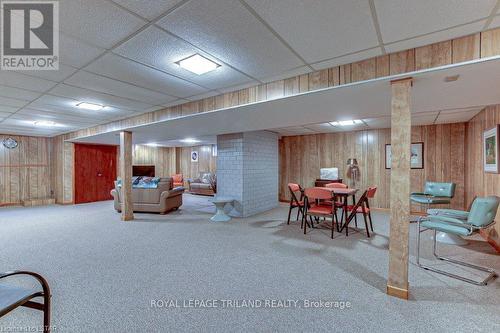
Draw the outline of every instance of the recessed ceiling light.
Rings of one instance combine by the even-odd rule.
[[[203,74],[214,70],[220,66],[220,65],[198,54],[196,54],[191,56],[180,61],[176,62],[179,66],[185,69],[198,75],[202,75]]]
[[[180,140],[180,142],[185,143],[197,143],[201,141],[193,138],[187,138],[185,139]]]
[[[161,146],[157,143],[151,142],[152,143],[147,143],[144,145],[152,147],[156,147]]]
[[[329,123],[333,126],[352,126],[357,124],[361,124],[363,122],[360,120],[347,120],[343,121],[339,121],[331,122]]]
[[[75,105],[79,108],[96,111],[101,110],[105,107],[102,105],[91,103],[85,102],[81,102]]]
[[[32,123],[36,126],[49,127],[53,127],[58,125],[55,122],[51,121],[35,121]]]

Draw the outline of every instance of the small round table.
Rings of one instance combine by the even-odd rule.
[[[225,197],[214,197],[211,201],[216,207],[216,214],[209,219],[213,222],[226,222],[231,220],[231,217],[226,214],[224,210],[224,209],[227,204],[232,204],[234,200],[233,198]]]

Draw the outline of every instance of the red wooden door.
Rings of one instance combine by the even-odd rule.
[[[117,146],[82,144],[75,144],[75,175],[74,177],[75,181],[74,185],[75,191],[75,203],[83,203],[107,200],[113,199],[109,192],[114,188],[114,180],[116,179],[117,157]]]

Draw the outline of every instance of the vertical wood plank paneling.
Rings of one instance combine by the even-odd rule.
[[[18,147],[14,149],[8,149],[0,144],[0,205],[20,204],[24,200],[30,200],[44,198],[49,198],[51,194],[51,175],[49,165],[49,153],[48,148],[49,138],[6,135],[0,134],[0,142],[8,137],[12,137],[18,141]]]
[[[452,45],[451,41],[447,41],[420,47],[415,49],[415,69],[419,70],[446,65],[452,63]]]
[[[494,56],[500,54],[500,28],[495,29],[487,31],[481,33],[481,58],[489,57]]]
[[[384,55],[376,58],[376,77],[382,77],[389,76],[390,74],[390,56],[388,55]]]
[[[309,85],[308,89],[311,90],[316,90],[324,88],[327,88],[329,84],[329,75],[328,68],[324,70],[316,71],[309,74]]]
[[[371,206],[379,208],[389,208],[390,198],[389,186],[391,170],[385,169],[385,145],[391,142],[390,129],[379,129],[362,131],[283,137],[280,141],[285,167],[281,179],[287,179],[287,182],[296,182],[302,185],[313,184],[319,173],[319,169],[323,167],[339,167],[339,175],[348,183],[346,176],[346,163],[348,158],[357,158],[360,165],[362,175],[356,186],[361,189],[374,185],[379,188]],[[464,171],[465,167],[465,160],[459,156],[464,156],[465,136],[465,124],[449,124],[445,125],[412,126],[412,142],[424,142],[424,170],[414,169],[410,171],[411,183],[411,191],[417,192],[422,190],[426,181],[454,181],[457,185],[457,193],[451,204],[451,208],[464,209],[465,200],[461,192],[465,185]],[[280,200],[287,200],[289,195],[286,189],[286,184],[281,184]],[[412,210],[419,211],[421,206],[413,206]],[[449,136],[443,140],[442,136]]]
[[[472,35],[463,37],[452,40],[452,63],[458,63],[478,59],[480,56],[480,44],[481,37],[479,33]]]
[[[413,49],[408,50],[389,54],[390,71],[390,75],[394,75],[414,71],[415,69],[415,50]]]
[[[489,130],[500,123],[500,105],[495,105],[487,107],[469,121],[466,125],[466,133],[465,137],[466,141],[465,158],[466,162],[465,167],[466,180],[464,199],[465,205],[469,205],[475,196],[482,196],[493,195],[500,196],[500,174],[485,173],[483,163],[483,135],[484,131]],[[500,224],[498,223],[487,231],[486,235],[498,245],[500,242]],[[496,221],[500,221],[500,212],[497,212]]]
[[[376,77],[376,64],[377,58],[372,58],[362,61],[356,62],[351,65],[351,78],[353,82],[372,79]]]

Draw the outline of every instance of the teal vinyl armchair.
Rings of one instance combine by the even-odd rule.
[[[456,185],[454,183],[434,182],[426,182],[424,190],[422,193],[418,192],[411,193],[410,198],[411,201],[422,205],[425,205],[427,209],[432,205],[439,204],[449,204],[455,193],[455,189]]]
[[[476,285],[486,285],[488,281],[497,276],[496,272],[493,269],[479,266],[453,259],[439,256],[437,252],[436,233],[439,231],[452,234],[459,236],[469,236],[495,224],[495,218],[500,202],[500,198],[496,196],[491,196],[487,197],[477,197],[472,204],[469,212],[449,209],[436,210],[426,217],[418,221],[417,244],[417,265],[422,268]],[[433,254],[437,259],[476,269],[490,274],[482,281],[477,281],[444,271],[420,264],[420,242],[421,228],[426,228],[422,231],[430,230],[434,230],[433,245]]]

